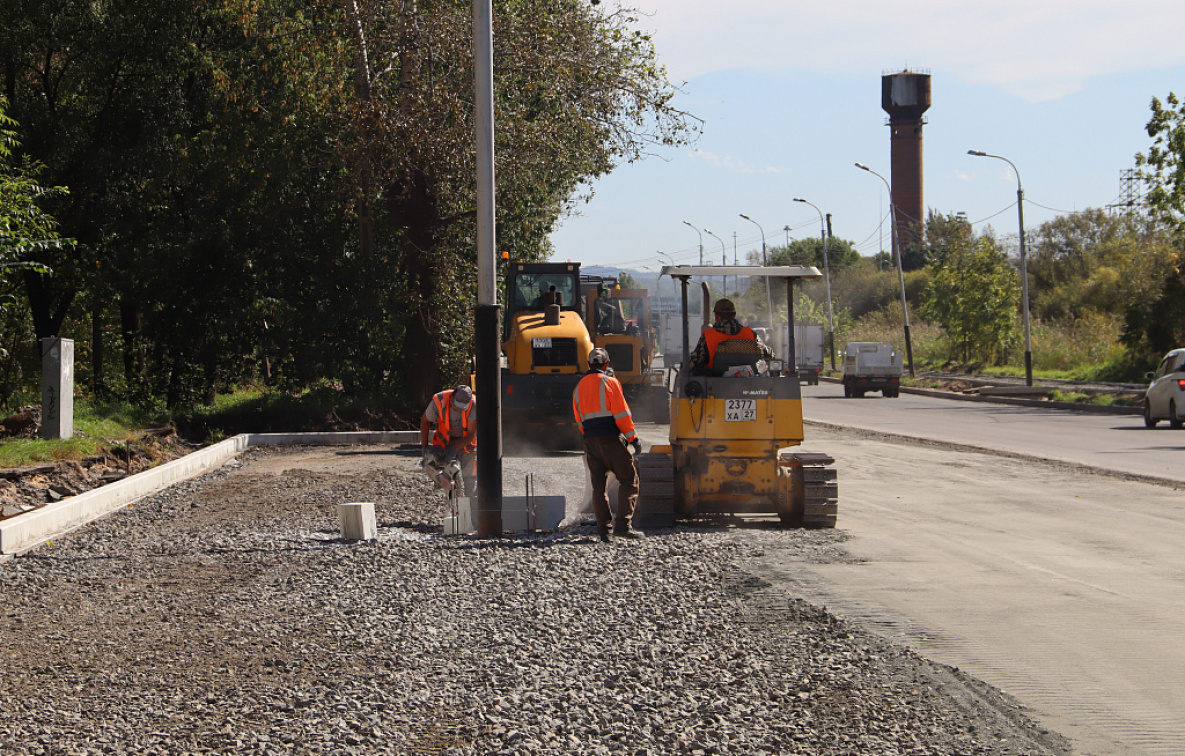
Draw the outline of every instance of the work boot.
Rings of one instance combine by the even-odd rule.
[[[633,528],[618,528],[613,532],[616,536],[629,539],[641,539],[645,537],[645,533]]]
[[[603,543],[610,543],[611,539],[609,533],[601,533],[599,536],[599,540]]]

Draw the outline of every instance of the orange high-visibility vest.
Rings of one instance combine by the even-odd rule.
[[[722,333],[714,328],[710,328],[703,332],[708,352],[708,361],[707,366],[710,370],[714,365],[714,358],[716,350],[720,343],[733,339],[740,339],[757,340],[756,333],[748,327],[743,327],[737,334],[730,335]]]
[[[624,435],[628,443],[637,437],[631,412],[625,400],[621,384],[615,377],[600,371],[590,371],[581,379],[573,393],[573,412],[576,423],[582,434],[588,437]]]
[[[451,402],[454,391],[450,389],[434,395],[433,399],[437,412],[436,427],[431,444],[447,449],[451,441],[450,435],[451,427]],[[475,406],[476,402],[472,400],[467,407],[461,411],[462,436],[468,434],[470,414]],[[465,451],[471,453],[476,450],[476,437],[466,444]]]

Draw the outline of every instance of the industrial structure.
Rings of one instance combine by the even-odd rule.
[[[924,114],[931,104],[931,78],[929,72],[905,70],[882,75],[882,107],[889,115],[888,124],[891,131],[891,201],[902,247],[922,241],[925,208],[923,196],[923,136]]]

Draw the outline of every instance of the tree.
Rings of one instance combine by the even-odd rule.
[[[1142,177],[1150,187],[1145,200],[1154,220],[1164,225],[1174,242],[1172,252],[1158,269],[1162,275],[1159,281],[1148,289],[1148,297],[1142,301],[1133,302],[1127,312],[1124,341],[1150,361],[1155,361],[1164,351],[1185,344],[1185,209],[1185,106],[1173,92],[1162,102],[1154,97],[1151,103],[1152,116],[1146,126],[1147,133],[1154,141],[1147,155],[1137,154],[1137,164],[1142,167]]]
[[[65,187],[44,188],[38,182],[37,177],[42,168],[27,158],[18,161],[12,154],[19,144],[14,128],[18,123],[7,115],[7,100],[0,95],[0,282],[5,281],[9,273],[18,270],[40,275],[52,273],[48,267],[26,258],[39,252],[68,247],[71,241],[59,238],[56,221],[41,206],[41,202],[67,194]],[[0,311],[14,304],[10,295],[0,299]]]
[[[373,159],[375,200],[382,200],[385,227],[375,231],[387,241],[384,264],[397,273],[388,312],[402,314],[402,356],[414,368],[405,373],[411,399],[423,402],[439,387],[442,368],[467,351],[473,284],[461,273],[474,268],[472,176],[474,172],[470,3],[459,0],[431,0],[418,3],[358,3],[357,21],[367,45],[369,100],[360,103],[347,140]],[[652,148],[682,143],[688,131],[688,119],[670,105],[674,90],[657,64],[651,39],[631,27],[636,20],[627,10],[603,13],[581,0],[500,0],[495,5],[495,69],[500,247],[517,259],[536,259],[547,254],[546,236],[579,186],[611,170],[618,162],[640,159]]]
[[[1016,342],[1019,289],[1016,275],[1007,258],[990,237],[978,237],[972,247],[961,250],[948,250],[930,264],[930,283],[922,299],[921,310],[924,317],[942,327],[952,348],[952,358],[965,364],[1000,362]]]
[[[773,266],[793,265],[816,266],[822,271],[824,267],[823,243],[821,238],[810,237],[791,241],[788,245],[771,247],[768,254],[769,264]],[[851,241],[829,236],[827,244],[830,269],[833,273],[847,269],[857,264],[861,257]]]

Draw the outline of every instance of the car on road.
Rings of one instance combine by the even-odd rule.
[[[1166,354],[1155,372],[1148,372],[1145,377],[1151,382],[1145,394],[1144,411],[1145,426],[1149,428],[1155,427],[1160,420],[1167,420],[1172,428],[1181,429],[1185,423],[1185,349],[1175,349]]]

